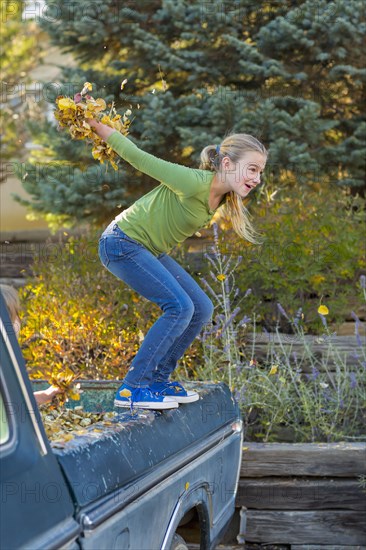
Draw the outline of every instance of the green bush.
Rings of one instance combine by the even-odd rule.
[[[317,314],[322,329],[318,341],[323,343],[324,350],[320,358],[306,339],[305,331],[306,325],[299,309],[293,317],[280,303],[277,307],[280,316],[285,318],[295,336],[288,337],[280,333],[280,322],[275,327],[276,342],[270,333],[264,338],[268,340],[265,356],[258,360],[255,342],[257,337],[256,315],[245,315],[250,292],[240,293],[236,284],[236,276],[243,261],[241,257],[232,258],[222,253],[219,236],[215,227],[214,245],[206,254],[211,268],[208,278],[202,277],[202,282],[214,301],[215,309],[212,323],[200,335],[205,359],[197,368],[198,379],[209,379],[228,383],[240,404],[244,417],[246,440],[274,441],[283,439],[284,430],[291,441],[305,442],[324,441],[338,441],[346,439],[366,439],[366,347],[360,332],[361,321],[353,311],[352,316],[355,322],[355,343],[352,353],[340,352],[337,346],[337,336],[329,329],[325,315]],[[357,284],[366,302],[366,278],[363,274]],[[254,335],[253,344],[245,346],[245,331],[250,329]],[[333,300],[328,298],[329,311],[333,311]],[[183,374],[182,368],[176,375]]]
[[[263,245],[254,246],[238,239],[232,231],[228,230],[220,234],[220,249],[223,254],[244,257],[236,272],[236,283],[242,295],[249,287],[253,291],[248,300],[247,311],[255,310],[258,321],[268,330],[274,330],[279,321],[283,332],[292,332],[292,326],[285,318],[278,315],[277,303],[286,304],[291,317],[301,308],[306,322],[304,330],[314,333],[319,331],[319,317],[316,310],[321,303],[331,303],[329,322],[335,326],[348,316],[354,293],[354,285],[360,274],[366,270],[364,235],[366,206],[364,200],[359,197],[354,197],[337,187],[306,190],[290,188],[284,189],[271,199],[271,191],[265,189],[256,205],[253,199],[251,208],[255,225],[264,239]],[[209,269],[203,260],[200,265],[200,270],[206,278]]]
[[[84,235],[79,238],[71,238],[65,243],[45,243],[35,258],[32,276],[21,291],[24,315],[22,320],[21,343],[31,377],[49,379],[68,368],[80,378],[97,379],[122,379],[140,344],[142,338],[159,313],[158,309],[153,306],[146,308],[146,301],[107,271],[101,264],[97,255],[98,235]]]

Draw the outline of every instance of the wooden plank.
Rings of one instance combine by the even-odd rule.
[[[361,545],[365,543],[366,537],[366,529],[365,516],[364,512],[344,511],[305,511],[300,512],[282,511],[254,511],[246,510],[246,528],[245,533],[239,533],[243,540],[253,542],[268,542],[282,544],[325,544],[348,545]]]
[[[263,360],[271,356],[271,349],[276,351],[280,356],[283,348],[285,354],[290,357],[290,361],[295,365],[294,352],[296,355],[296,364],[299,365],[304,373],[308,373],[312,370],[309,364],[308,353],[305,353],[305,345],[310,350],[312,355],[318,360],[317,369],[322,372],[324,368],[321,363],[322,356],[327,358],[327,368],[331,371],[335,369],[335,363],[339,361],[339,355],[343,361],[346,357],[348,364],[357,366],[358,362],[353,357],[355,352],[359,346],[354,334],[342,336],[334,335],[330,341],[322,336],[306,335],[300,337],[294,334],[258,333],[253,341],[253,335],[249,335],[246,345],[248,350],[254,349],[254,354],[257,359]],[[366,347],[366,323],[363,323],[360,332],[361,344]]]
[[[326,360],[326,365],[323,364],[321,358],[321,354],[318,353],[316,357],[317,361],[315,365],[316,369],[320,374],[329,372],[331,375],[336,376],[338,367],[335,360],[333,360],[331,356]],[[302,361],[298,360],[296,364],[294,360],[290,360],[290,364],[293,369],[300,368],[302,376],[313,373],[313,367],[305,357]],[[268,360],[274,364],[278,364],[278,358],[267,358],[266,354],[257,353],[259,354],[255,354],[255,358],[260,362],[264,362]],[[350,369],[356,370],[360,368],[359,364],[357,364],[356,360],[347,358],[347,364]],[[339,361],[337,361],[337,362],[339,366]]]
[[[253,334],[247,335],[247,343],[251,345],[254,341],[256,345],[264,345],[273,344],[277,345],[281,343],[288,346],[293,346],[293,348],[301,348],[304,346],[304,342],[309,346],[314,347],[314,349],[321,350],[328,347],[329,342],[335,346],[343,347],[345,349],[353,349],[357,344],[355,335],[346,335],[342,336],[335,334],[330,340],[326,337],[314,335],[309,335],[299,336],[295,334],[275,333],[256,333],[255,338]],[[366,344],[366,339],[362,343]]]
[[[362,474],[366,474],[366,443],[349,443],[345,442],[335,443],[311,443],[307,444],[297,443],[266,443],[244,442],[241,470],[241,477],[302,476],[356,477]]]
[[[357,546],[351,545],[353,546],[346,545],[348,546],[342,545],[343,546],[335,545],[311,545],[308,544],[304,545],[291,545],[291,550],[366,550],[366,546],[362,546],[358,545]]]
[[[303,545],[291,544],[291,550],[366,550],[366,546],[354,545],[319,545],[307,544]],[[248,548],[254,549],[252,544],[247,545],[243,544],[238,545],[236,544],[228,545],[222,544],[217,545],[214,550],[244,550]],[[280,545],[265,544],[265,547],[260,546],[265,550],[279,550],[282,548],[288,550],[289,546],[287,545],[284,546]],[[188,542],[187,544],[188,550],[201,550],[200,544],[192,543]],[[257,547],[257,544],[254,545]]]
[[[355,478],[324,478],[275,478],[245,478],[240,479],[236,501],[236,506],[244,506],[249,509],[278,510],[325,510],[334,509],[366,511],[366,493]]]
[[[218,544],[220,545],[216,546],[214,550],[245,550],[245,546],[241,545],[226,545]],[[200,544],[188,543],[187,544],[188,550],[201,550],[201,548]]]
[[[353,358],[356,349],[354,346],[347,349],[338,349],[336,353],[327,354],[327,351],[313,349],[313,361],[309,360],[309,356],[303,355],[303,350],[292,349],[285,347],[285,353],[289,360],[290,364],[295,368],[300,368],[302,373],[306,374],[310,374],[313,368],[311,363],[315,360],[315,366],[318,371],[322,373],[327,371],[332,372],[336,372],[338,363],[339,366],[339,352],[342,363],[346,361],[347,365],[356,369],[360,368],[359,362]],[[258,345],[254,349],[254,357],[260,361],[270,361],[278,363],[278,357],[281,357],[281,351],[277,346],[276,351],[276,356],[267,353],[267,350],[265,346]],[[296,354],[296,362],[293,354],[294,351]],[[326,364],[326,367],[323,363],[323,360]]]

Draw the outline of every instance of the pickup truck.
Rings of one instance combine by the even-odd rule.
[[[0,292],[1,371],[0,416],[0,463],[1,505],[0,546],[2,550],[24,548],[33,550],[76,549],[184,550],[191,541],[189,525],[198,525],[200,549],[213,549],[221,539],[233,515],[241,461],[242,441],[242,424],[238,407],[228,387],[222,383],[196,383],[192,386],[201,394],[198,401],[165,411],[125,411],[116,414],[108,425],[101,422],[90,427],[90,432],[66,442],[63,448],[54,448],[48,439],[33,394],[32,384],[28,377],[23,357]]]

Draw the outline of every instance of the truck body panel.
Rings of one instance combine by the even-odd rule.
[[[74,540],[81,530],[74,518],[74,507],[69,495],[69,491],[54,454],[47,439],[33,394],[30,382],[25,370],[23,358],[9,319],[4,311],[1,311],[0,326],[0,348],[2,417],[1,423],[4,436],[0,445],[1,513],[0,548],[20,548],[27,543],[38,549],[51,548],[50,539],[59,547]],[[15,529],[9,529],[12,524]]]

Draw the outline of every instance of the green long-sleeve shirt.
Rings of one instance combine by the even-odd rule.
[[[134,204],[117,216],[116,223],[125,233],[142,244],[155,255],[170,251],[177,244],[182,242],[210,221],[215,212],[210,209],[208,204],[210,187],[214,175],[213,171],[194,169],[160,159],[140,149],[120,132],[116,131],[107,138],[107,144],[120,156],[138,170],[161,182],[157,187],[137,200]]]

